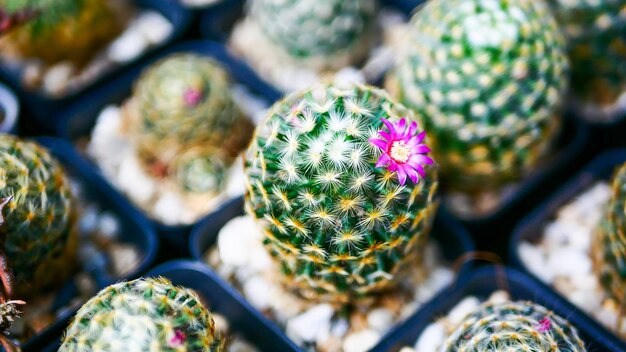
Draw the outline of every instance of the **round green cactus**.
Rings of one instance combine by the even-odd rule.
[[[25,24],[14,30],[4,39],[0,39],[0,48],[8,53],[13,52],[22,57],[39,59],[49,64],[53,64],[63,61],[68,61],[83,65],[93,58],[96,53],[121,33],[126,22],[128,10],[123,2],[107,0],[0,0],[0,7],[9,13],[29,9],[36,11],[36,17]],[[3,48],[3,42],[8,46]]]
[[[476,311],[468,315],[448,337],[442,350],[448,352],[464,352],[535,351],[583,352],[587,351],[575,328],[570,325],[566,320],[543,307],[531,302],[509,302],[496,304],[488,303],[483,305]]]
[[[257,24],[268,39],[275,45],[277,50],[283,51],[303,65],[308,66],[321,70],[328,69],[335,70],[347,65],[356,63],[366,56],[375,40],[376,16],[375,0],[329,0],[325,1],[311,0],[252,0],[249,12],[249,18]]]
[[[575,94],[584,101],[601,106],[613,105],[619,96],[626,91],[626,15],[626,1],[622,0],[550,0],[549,2],[567,38],[569,55],[572,65],[572,89]]]
[[[132,114],[134,118],[133,136],[137,142],[142,155],[155,159],[170,159],[182,151],[195,147],[219,151],[230,157],[235,157],[245,148],[251,137],[253,128],[252,124],[237,107],[231,97],[228,75],[216,61],[193,54],[177,54],[159,61],[142,74],[135,86],[132,101]]]
[[[63,281],[72,268],[73,252],[75,248],[74,223],[75,218],[69,183],[63,170],[47,151],[33,143],[24,141],[10,135],[0,135],[0,199],[4,199],[6,204],[0,208],[4,222],[0,228],[0,232],[4,242],[4,250],[16,278],[18,292],[23,295],[46,288]]]
[[[164,278],[149,278],[114,284],[102,290],[81,307],[65,334],[60,352],[97,351],[199,351],[219,352],[223,350],[223,341],[216,330],[211,314],[202,304],[196,293],[191,290],[173,285]]]
[[[404,270],[417,264],[436,209],[437,172],[435,168],[424,169],[424,164],[431,164],[433,160],[423,155],[430,150],[422,143],[425,133],[418,133],[414,115],[381,90],[366,86],[355,86],[346,90],[330,86],[318,86],[290,96],[275,104],[259,127],[245,157],[247,184],[246,204],[249,213],[259,221],[265,232],[265,242],[271,254],[279,261],[285,284],[309,298],[344,302],[394,285]]]
[[[200,193],[215,192],[223,188],[226,178],[228,169],[222,158],[217,158],[215,152],[192,149],[178,156],[174,162],[175,172],[175,179],[180,188],[187,192],[194,193]]]
[[[601,284],[603,285],[609,294],[621,304],[626,304],[626,238],[623,233],[626,229],[626,164],[624,164],[617,170],[612,182],[612,195],[599,228],[595,231],[592,243],[592,255],[594,259],[594,268],[600,279]]]
[[[567,85],[568,65],[564,41],[547,7],[541,1],[525,0],[499,0],[486,2],[477,0],[439,0],[426,3],[412,18],[410,30],[396,67],[388,76],[388,88],[406,105],[424,116],[427,130],[431,133],[433,152],[442,169],[442,176],[451,188],[471,192],[496,188],[521,176],[535,165],[548,152],[561,124],[559,107]]]

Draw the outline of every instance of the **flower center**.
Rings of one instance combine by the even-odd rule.
[[[404,141],[395,141],[392,145],[390,151],[390,157],[397,162],[403,163],[407,162],[410,156],[410,148],[406,145]]]
[[[203,97],[203,95],[201,91],[194,88],[191,88],[184,92],[184,100],[186,104],[190,107],[194,107],[198,105],[201,101]]]

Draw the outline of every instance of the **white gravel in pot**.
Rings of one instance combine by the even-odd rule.
[[[626,317],[622,317],[622,323],[619,324],[619,308],[617,303],[608,297],[606,292],[599,283],[599,279],[592,269],[591,246],[592,236],[602,217],[611,195],[610,185],[606,182],[602,181],[587,189],[558,210],[555,218],[544,226],[542,236],[535,242],[521,242],[518,250],[520,258],[529,271],[548,284],[583,311],[593,317],[610,330],[622,337],[626,337]],[[618,331],[619,326],[623,328]]]
[[[105,178],[129,198],[136,205],[152,218],[166,225],[178,225],[191,224],[213,211],[228,200],[242,196],[245,191],[242,161],[238,160],[234,162],[228,174],[226,187],[220,194],[214,195],[188,197],[161,180],[145,172],[140,163],[137,150],[126,130],[126,123],[123,119],[121,107],[116,105],[110,105],[102,110],[93,129],[86,151],[89,157],[95,161]],[[233,99],[243,112],[252,120],[256,122],[260,120],[268,107],[266,102],[251,93],[244,85],[234,84],[231,89]]]
[[[445,263],[436,244],[431,241],[425,251],[424,268],[416,269],[413,277],[408,278],[398,289],[378,295],[368,304],[357,306],[347,315],[341,313],[341,307],[325,303],[318,303],[302,299],[284,288],[278,281],[277,270],[273,261],[262,244],[263,235],[253,219],[247,215],[233,219],[224,226],[218,235],[216,246],[207,251],[204,258],[216,271],[222,277],[239,289],[248,302],[278,324],[294,342],[306,350],[328,351],[363,352],[373,347],[394,326],[409,316],[441,290],[453,281],[454,274],[449,265]]]

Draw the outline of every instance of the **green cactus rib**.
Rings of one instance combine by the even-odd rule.
[[[569,56],[572,63],[572,90],[579,98],[600,105],[609,105],[615,103],[620,94],[626,90],[626,1],[622,0],[548,0],[550,5],[567,38]]]
[[[599,227],[594,234],[592,245],[592,255],[594,259],[594,268],[600,279],[601,284],[605,287],[609,295],[613,297],[621,305],[626,304],[626,162],[617,169],[612,181],[612,194]]]
[[[305,59],[316,57],[325,59],[327,65],[332,66],[335,57],[343,55],[353,56],[355,61],[362,59],[367,53],[375,37],[376,19],[376,8],[374,0],[328,0],[324,1],[312,0],[253,0],[250,5],[249,17],[258,24],[265,35],[271,42],[294,58]]]
[[[492,189],[519,178],[527,171],[533,168],[548,151],[561,125],[560,105],[568,83],[568,65],[564,41],[546,5],[536,0],[499,0],[486,2],[477,0],[439,0],[428,2],[416,12],[411,21],[411,26],[395,68],[388,76],[388,88],[407,106],[425,117],[426,128],[431,135],[434,155],[441,166],[443,179],[452,188],[470,192]]]
[[[195,292],[186,288],[175,286],[165,278],[147,278],[114,284],[104,289],[82,306],[65,333],[60,352],[85,351],[149,351],[172,352],[190,352],[194,351],[213,352],[223,351],[223,341],[217,331],[211,314],[203,305]]]
[[[428,168],[428,177],[417,184],[400,185],[395,173],[374,166],[381,153],[368,139],[376,138],[383,125],[380,118],[397,121],[401,118],[415,121],[416,117],[401,105],[395,102],[382,90],[366,86],[343,89],[331,86],[318,86],[290,96],[275,104],[257,130],[254,138],[245,155],[247,183],[246,205],[249,213],[259,221],[265,232],[265,245],[280,264],[284,284],[308,298],[344,302],[393,286],[407,267],[417,264],[436,209],[437,170]]]
[[[191,149],[177,156],[174,162],[175,172],[175,178],[182,189],[187,192],[192,193],[202,193],[211,192],[222,189],[226,180],[227,175],[227,164],[220,158],[216,157],[215,152],[210,150],[206,151],[198,149]]]
[[[557,352],[581,352],[586,351],[576,329],[569,324],[566,320],[543,307],[531,302],[510,302],[497,304],[488,303],[484,304],[474,312],[468,315],[448,337],[441,351],[450,352],[490,352],[513,351],[540,352],[552,351]]]
[[[171,154],[176,154],[193,147],[208,148],[223,152],[226,157],[235,157],[245,148],[252,134],[252,124],[242,113],[235,104],[230,94],[229,76],[219,64],[211,59],[192,54],[176,54],[159,61],[142,74],[134,87],[133,100],[139,120],[133,132],[141,150],[156,157]]]
[[[58,277],[50,274],[54,262],[61,260],[68,249],[73,228],[72,203],[70,187],[64,171],[48,152],[34,143],[23,141],[10,135],[0,135],[0,199],[12,198],[2,209],[5,222],[0,228],[0,233],[4,241],[4,249],[15,275],[19,291],[24,291],[25,285],[35,289],[53,284]]]

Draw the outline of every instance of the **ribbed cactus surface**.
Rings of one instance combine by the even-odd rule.
[[[2,209],[4,223],[0,228],[0,232],[4,243],[3,247],[17,281],[17,289],[23,294],[57,283],[62,282],[64,274],[71,270],[73,245],[72,234],[74,220],[70,187],[64,171],[46,150],[31,142],[27,142],[8,135],[0,135],[0,199],[12,198]]]
[[[248,190],[246,200],[248,210],[264,227],[267,248],[280,264],[285,284],[307,297],[321,300],[344,301],[392,286],[397,282],[403,269],[416,265],[436,210],[437,171],[433,167],[423,168],[433,161],[423,155],[429,149],[422,144],[424,133],[418,133],[414,115],[381,90],[366,86],[343,88],[321,85],[292,95],[274,105],[258,128],[245,157]],[[391,143],[387,146],[378,138],[383,136]]]
[[[533,168],[546,153],[558,132],[561,123],[559,107],[567,85],[568,65],[564,41],[548,8],[542,1],[528,0],[437,0],[428,2],[415,13],[395,68],[388,78],[388,87],[403,103],[423,116],[432,140],[433,154],[442,167],[442,176],[452,187],[467,191],[472,191],[493,188],[520,177],[526,171]]]
[[[626,91],[626,0],[550,0],[549,2],[568,41],[568,50],[572,65],[572,91],[585,101],[602,106],[615,103],[620,94]]]
[[[625,234],[626,228],[626,164],[623,164],[617,169],[612,181],[612,194],[599,228],[595,231],[592,243],[592,253],[594,260],[594,268],[600,279],[601,284],[606,288],[607,292],[621,304],[626,304],[626,238]]]
[[[308,60],[309,64],[319,69],[338,69],[348,64],[357,62],[365,57],[375,39],[376,18],[375,0],[252,0],[250,4],[249,17],[260,26],[260,28],[270,41],[276,45],[277,50],[281,50],[304,63]]]
[[[230,93],[229,77],[219,64],[211,59],[193,54],[176,54],[159,61],[142,74],[135,86],[133,94],[133,114],[136,115],[135,137],[143,153],[159,158],[169,155],[173,155],[196,146],[203,149],[212,148],[217,152],[221,152],[227,157],[234,157],[246,147],[252,133],[253,127],[251,123],[241,112],[235,104]]]
[[[210,151],[205,151],[198,149],[190,149],[177,156],[174,161],[175,175],[176,182],[184,191],[192,193],[204,193],[222,189],[226,180],[228,170],[228,166],[222,158],[218,158]]]
[[[0,0],[0,6],[10,13],[26,8],[31,8],[37,11],[38,15],[32,20],[12,32],[6,39],[11,49],[16,51],[20,56],[40,59],[49,64],[68,61],[82,65],[89,61],[93,56],[109,42],[120,34],[128,16],[128,10],[122,1],[116,0]]]
[[[441,351],[450,352],[494,352],[515,351],[542,352],[546,351],[573,352],[582,352],[586,351],[585,347],[576,330],[566,320],[543,307],[531,302],[511,302],[495,304],[489,303],[483,305],[476,311],[467,316],[447,339]]]
[[[115,284],[105,288],[81,307],[65,334],[60,352],[96,351],[118,351],[141,352],[147,351],[180,352],[202,351],[207,352],[218,352],[223,350],[223,344],[210,313],[201,303],[196,293],[191,290],[173,285],[166,278],[148,278]]]

